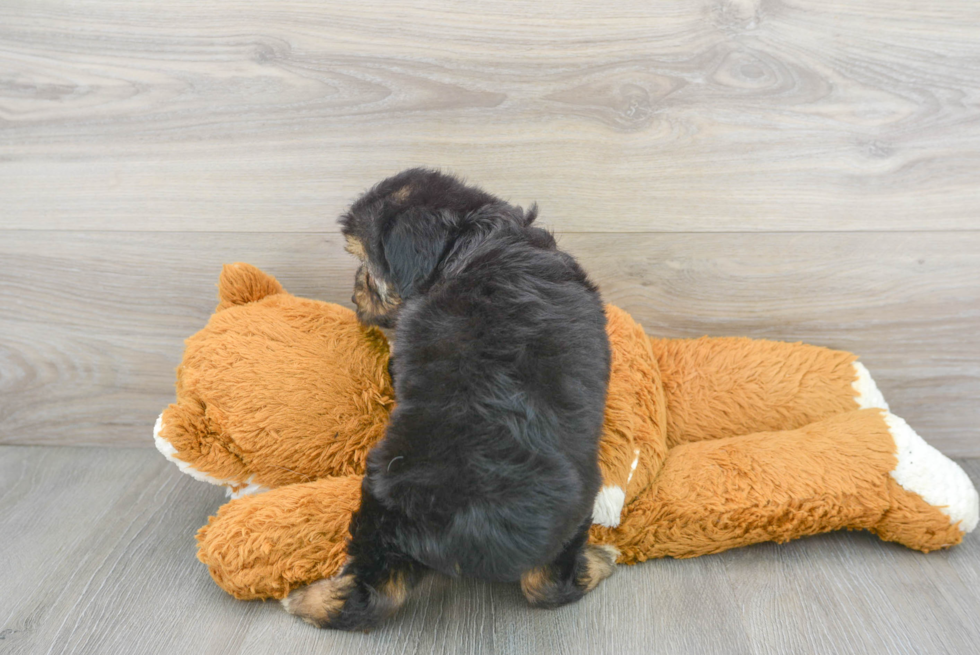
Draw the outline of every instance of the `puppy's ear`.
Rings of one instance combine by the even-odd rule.
[[[536,202],[530,206],[528,210],[523,212],[523,218],[525,226],[529,226],[537,219],[538,215],[538,207]]]
[[[421,208],[411,208],[400,214],[389,231],[382,239],[382,247],[392,280],[403,300],[421,291],[426,282],[430,278],[443,255],[450,240],[451,222],[443,216]]]

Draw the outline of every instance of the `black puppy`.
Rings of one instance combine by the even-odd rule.
[[[395,329],[393,367],[397,403],[384,439],[369,453],[360,509],[353,515],[347,563],[339,575],[298,590],[283,601],[288,611],[320,627],[368,630],[403,603],[410,588],[425,569],[498,581],[519,581],[528,600],[535,606],[556,607],[579,599],[613,571],[616,549],[587,544],[593,502],[601,483],[597,456],[610,364],[604,312],[598,291],[572,257],[558,250],[551,234],[532,225],[535,217],[453,177],[424,169],[411,169],[380,183],[360,198],[340,220],[349,251],[363,261],[356,277],[354,299],[361,322]]]

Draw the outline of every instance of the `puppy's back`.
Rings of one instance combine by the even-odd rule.
[[[403,308],[397,329],[394,371],[398,403],[385,440],[372,454],[369,463],[374,493],[385,503],[400,508],[405,520],[399,531],[403,551],[436,570],[498,580],[517,580],[523,572],[552,560],[570,536],[588,519],[600,481],[597,459],[610,357],[601,299],[574,259],[540,238],[540,230],[529,228],[486,238],[461,261],[451,263],[448,272],[419,301]]]

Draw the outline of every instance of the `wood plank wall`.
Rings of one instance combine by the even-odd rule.
[[[353,269],[336,236],[335,217],[361,189],[402,167],[427,164],[458,172],[516,203],[539,202],[542,219],[597,278],[607,299],[631,311],[651,333],[670,336],[739,335],[806,341],[860,352],[896,412],[949,455],[980,456],[980,4],[970,0],[908,1],[718,0],[445,3],[434,0],[358,2],[307,0],[118,1],[10,0],[0,4],[0,443],[148,445],[153,418],[169,400],[184,338],[203,326],[214,304],[214,286],[221,262],[248,261],[268,269],[297,294],[346,303]]]

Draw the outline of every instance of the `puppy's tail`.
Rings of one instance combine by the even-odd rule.
[[[216,312],[237,305],[242,305],[259,300],[267,296],[283,292],[283,287],[274,277],[247,263],[224,264],[219,280],[218,287],[219,303],[216,308]]]

